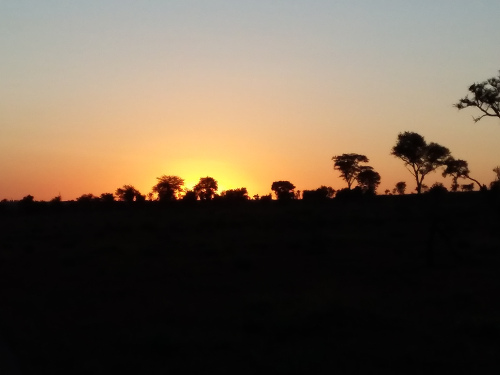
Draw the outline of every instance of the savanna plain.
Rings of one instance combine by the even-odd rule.
[[[245,202],[230,204],[210,202],[129,205],[118,202],[108,207],[84,207],[64,205],[26,210],[21,207],[3,207],[0,216],[0,334],[22,374],[177,374],[188,373],[253,374],[263,371],[278,374],[329,374],[390,373],[399,374],[468,373],[495,373],[500,367],[500,245],[500,198],[489,191],[439,195],[376,196],[350,200]]]

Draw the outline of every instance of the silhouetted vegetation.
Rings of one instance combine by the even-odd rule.
[[[117,189],[115,193],[119,200],[125,202],[130,203],[135,201],[137,202],[141,202],[145,200],[145,197],[136,189],[131,185],[125,185],[122,187]]]
[[[235,373],[254,373],[263,368],[286,374],[302,368],[311,373],[330,373],[333,367],[349,373],[361,354],[373,360],[357,369],[388,373],[380,358],[400,363],[397,373],[405,373],[409,362],[417,374],[436,367],[460,372],[462,362],[474,370],[497,362],[498,342],[496,292],[498,288],[500,201],[497,194],[479,192],[449,193],[441,182],[431,186],[428,193],[404,195],[407,183],[397,182],[394,196],[375,196],[381,176],[370,167],[358,164],[350,187],[337,191],[327,185],[300,193],[290,181],[275,181],[271,186],[278,202],[269,194],[249,199],[247,188],[229,189],[217,196],[217,182],[211,177],[202,178],[193,190],[184,191],[181,177],[161,176],[148,199],[131,185],[125,185],[114,194],[83,194],[74,201],[63,202],[59,196],[48,202],[37,201],[30,195],[17,202],[0,201],[0,284],[0,298],[6,309],[0,309],[0,329],[15,348],[25,373],[37,374],[162,373],[200,372],[209,369],[239,369]],[[469,174],[466,163],[453,166],[448,157],[450,168],[445,174],[458,178]],[[468,348],[456,364],[456,342]],[[500,189],[500,168],[496,168],[492,190]],[[246,372],[241,365],[251,351],[253,359]],[[284,367],[293,353],[293,365]],[[482,366],[474,366],[479,357]]]
[[[164,175],[157,178],[158,182],[153,188],[153,192],[157,194],[158,199],[160,202],[164,202],[173,201],[182,197],[184,183],[183,179],[177,176],[168,176]]]
[[[398,182],[397,182],[394,189],[394,194],[404,195],[406,190],[406,182],[402,181]]]
[[[243,188],[234,189],[230,189],[222,192],[220,197],[222,200],[234,202],[241,202],[246,201],[249,199],[247,190],[244,186]]]
[[[444,194],[448,193],[448,189],[441,183],[439,182],[435,182],[430,188],[428,192],[430,194],[436,196],[440,196]]]
[[[360,186],[357,186],[352,189],[346,188],[337,191],[335,196],[336,200],[343,201],[354,201],[361,200],[363,197],[364,193]]]
[[[468,163],[466,161],[459,159],[454,159],[453,157],[449,157],[445,162],[445,168],[442,174],[444,178],[449,175],[453,177],[451,191],[456,192],[459,186],[458,182],[458,178],[466,178],[477,183],[479,189],[482,189],[482,185],[478,181],[474,179],[469,176],[470,172],[468,167]]]
[[[83,205],[86,205],[96,201],[99,201],[99,198],[90,193],[88,194],[84,194],[77,198],[76,201],[77,202]]]
[[[200,178],[200,182],[194,186],[193,190],[198,198],[203,201],[209,201],[213,199],[217,190],[218,190],[218,183],[214,178],[206,176],[208,177]]]
[[[138,374],[197,373],[210,370],[220,373],[252,374],[264,369],[277,373],[291,373],[304,369],[313,374],[348,373],[424,373],[430,368],[457,373],[464,367],[476,374],[497,364],[499,351],[497,322],[500,255],[498,251],[498,200],[478,192],[439,195],[366,196],[359,186],[339,192],[334,199],[325,198],[328,189],[322,189],[322,200],[289,200],[289,204],[268,200],[226,204],[222,198],[208,202],[171,202],[167,207],[154,200],[141,205],[118,201],[105,208],[100,198],[88,211],[75,202],[62,202],[62,210],[53,213],[48,204],[30,199],[34,207],[43,208],[27,213],[16,208],[20,202],[0,202],[0,298],[4,307],[0,310],[1,332],[19,361],[23,374],[104,374],[133,372]]]
[[[335,194],[335,190],[331,187],[327,186],[322,186],[315,190],[304,190],[302,193],[302,199],[306,200],[307,202],[308,200],[315,201],[324,201],[324,200],[333,198]]]
[[[500,166],[498,166],[493,169],[493,171],[496,176],[495,180],[490,183],[490,188],[491,190],[496,192],[500,192]]]
[[[262,202],[268,202],[272,201],[272,195],[270,194],[266,194],[268,195],[263,195],[258,199]]]
[[[334,162],[334,169],[340,172],[341,176],[346,182],[348,186],[348,189],[351,189],[353,183],[356,179],[358,175],[362,170],[363,167],[359,164],[369,162],[369,159],[364,155],[356,154],[353,153],[349,154],[344,154],[331,157]]]
[[[291,182],[287,181],[276,181],[272,183],[271,189],[275,194],[277,199],[283,201],[290,200],[295,198],[295,193],[294,191],[295,187]]]
[[[356,178],[358,185],[363,191],[364,193],[369,194],[375,194],[381,180],[380,174],[373,170],[373,168],[369,166],[365,166],[360,168],[361,169]]]
[[[416,190],[419,195],[422,191],[423,181],[426,175],[431,172],[444,165],[450,155],[450,151],[445,147],[433,142],[428,144],[420,134],[412,132],[399,133],[396,145],[393,148],[391,154],[404,161],[405,165],[415,178],[417,185]]]
[[[114,202],[115,200],[115,198],[113,194],[111,193],[102,193],[99,198],[101,202],[108,204],[110,204]]]
[[[472,183],[468,184],[462,184],[461,186],[461,190],[464,192],[472,192],[474,187],[474,184]]]
[[[477,108],[482,114],[477,117],[473,117],[474,122],[477,122],[485,117],[495,117],[500,118],[500,72],[499,76],[490,78],[480,83],[475,83],[470,86],[468,90],[470,94],[459,100],[454,106],[460,110],[471,107]]]

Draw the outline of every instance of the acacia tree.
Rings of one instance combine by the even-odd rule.
[[[164,175],[157,178],[158,182],[152,189],[154,193],[157,193],[159,201],[171,201],[180,198],[180,194],[184,191],[183,187],[184,183],[183,179],[177,176],[168,176]]]
[[[349,191],[351,188],[353,183],[363,168],[359,163],[366,163],[370,160],[364,155],[349,153],[331,157],[334,162],[334,169],[339,171],[343,179],[347,182]]]
[[[381,178],[379,173],[373,170],[373,168],[369,166],[361,167],[361,170],[356,177],[356,180],[358,184],[363,191],[363,192],[368,193],[375,194],[377,188],[380,184]]]
[[[276,181],[272,183],[271,189],[275,194],[277,199],[280,200],[285,200],[292,199],[296,196],[294,191],[295,187],[291,182],[287,181]]]
[[[476,107],[483,114],[478,117],[473,117],[474,122],[477,122],[485,117],[495,117],[500,118],[500,71],[499,76],[490,78],[480,83],[475,83],[470,86],[468,90],[470,94],[459,100],[454,106],[460,110],[470,107]]]
[[[453,157],[449,157],[445,162],[445,169],[442,173],[443,177],[452,176],[453,181],[451,189],[453,192],[457,191],[459,185],[457,181],[459,177],[460,178],[465,178],[475,182],[479,187],[479,189],[482,189],[482,185],[475,179],[471,178],[469,175],[470,172],[468,167],[468,163],[464,160],[458,159],[454,159]]]
[[[439,167],[444,165],[446,160],[450,155],[449,149],[436,143],[432,142],[428,144],[420,134],[412,132],[399,133],[396,145],[392,149],[391,154],[399,158],[404,161],[406,167],[415,178],[417,185],[416,189],[418,194],[422,193],[423,181],[426,175]]]
[[[201,178],[197,185],[194,186],[193,190],[198,198],[201,200],[209,201],[213,199],[215,195],[215,193],[218,189],[218,185],[217,181],[213,178],[208,176]]]

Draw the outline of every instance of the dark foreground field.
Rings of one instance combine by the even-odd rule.
[[[500,373],[500,214],[498,202],[491,197],[455,195],[440,201],[415,197],[378,197],[370,201],[311,203],[297,201],[286,205],[255,202],[237,206],[221,205],[157,206],[45,210],[24,213],[12,210],[0,213],[0,336],[12,354],[22,374],[106,374],[114,373],[163,374],[193,373],[254,374],[263,371],[278,374],[338,374],[379,373],[383,374]]]

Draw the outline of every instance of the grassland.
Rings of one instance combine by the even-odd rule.
[[[231,205],[227,204],[157,205],[43,209],[26,212],[9,208],[0,213],[0,332],[15,356],[23,374],[95,374],[126,373],[145,374],[186,373],[253,374],[265,370],[275,374],[438,373],[496,373],[500,365],[500,206],[496,197],[477,194],[450,194],[442,197],[381,197],[353,202],[259,202]]]

